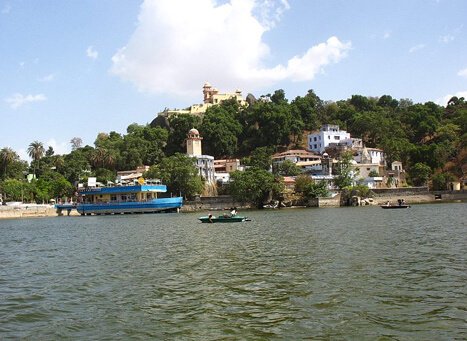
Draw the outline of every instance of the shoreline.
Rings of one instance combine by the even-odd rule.
[[[435,193],[419,193],[415,194],[401,193],[397,195],[393,193],[386,195],[378,195],[373,198],[373,203],[365,206],[379,206],[384,204],[389,200],[392,204],[396,204],[398,199],[403,198],[408,205],[416,204],[441,203],[467,202],[467,193],[463,192],[458,193],[449,193],[442,195],[440,199],[436,199]],[[9,219],[34,218],[47,217],[54,217],[81,216],[76,210],[71,210],[70,214],[64,213],[58,216],[57,209],[52,205],[28,204],[22,204],[24,205],[12,206],[0,206],[0,220]],[[219,207],[208,207],[209,205],[203,205],[188,203],[179,211],[182,213],[186,213],[210,210],[219,210]],[[321,206],[325,208],[330,206]],[[286,209],[289,207],[281,208],[282,209]],[[346,206],[338,206],[341,207],[348,207]]]

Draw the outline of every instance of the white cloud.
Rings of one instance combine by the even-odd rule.
[[[409,53],[413,53],[422,49],[425,48],[425,44],[419,44],[417,45],[416,45],[412,47],[409,49]]]
[[[21,160],[30,161],[31,159],[29,155],[28,154],[27,149],[23,148],[21,148],[17,151],[19,156]]]
[[[391,37],[391,31],[385,31],[383,35],[383,39],[387,39]]]
[[[94,46],[89,46],[86,51],[87,58],[88,57],[92,59],[95,60],[98,58],[98,52],[92,47]]]
[[[440,42],[444,43],[448,43],[454,40],[456,38],[452,35],[448,34],[447,35],[441,36],[439,39]]]
[[[55,75],[53,74],[49,74],[45,76],[40,78],[39,79],[40,82],[50,82],[54,80],[55,79]]]
[[[9,104],[11,108],[16,109],[17,109],[27,103],[29,103],[43,101],[47,100],[46,96],[42,94],[32,95],[31,94],[27,95],[23,95],[19,93],[17,93],[12,96],[8,98],[5,99],[5,102]]]
[[[467,68],[464,69],[459,71],[458,74],[459,76],[466,77],[467,79]]]
[[[57,142],[54,138],[50,138],[46,143],[47,147],[46,150],[48,147],[52,147],[56,155],[57,154],[61,154],[59,155],[67,154],[71,152],[71,148],[69,142]]]
[[[447,95],[442,98],[436,100],[435,102],[440,105],[445,106],[446,106],[448,102],[451,98],[455,96],[459,98],[463,96],[466,100],[467,98],[467,91],[459,91],[461,92],[457,92],[454,94],[449,94]]]
[[[343,43],[336,37],[331,37],[325,42],[309,48],[305,53],[292,57],[286,64],[269,67],[264,65],[269,53],[269,47],[263,40],[263,34],[272,29],[288,6],[287,1],[260,0],[233,0],[218,6],[211,0],[188,1],[178,0],[164,1],[146,0],[141,6],[137,27],[128,43],[113,56],[111,72],[134,83],[141,91],[169,94],[188,95],[196,94],[204,82],[208,80],[217,87],[231,90],[237,88],[253,89],[271,85],[281,80],[310,81],[328,64],[337,62],[344,58],[351,46],[351,42]]]

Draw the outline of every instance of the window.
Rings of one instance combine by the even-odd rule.
[[[317,137],[315,135],[314,139],[315,143],[317,141]]]
[[[317,149],[317,144],[314,144],[314,149]]]
[[[335,141],[336,140],[340,140],[340,138],[337,134],[337,136],[334,136]]]
[[[330,135],[328,135],[328,139],[331,139]]]
[[[113,201],[117,201],[117,199],[116,195],[111,195],[110,200]]]

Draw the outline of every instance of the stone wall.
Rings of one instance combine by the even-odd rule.
[[[191,201],[184,201],[181,212],[189,212],[203,210],[227,210],[232,207],[243,208],[250,208],[250,206],[236,202],[231,196],[223,195],[222,196],[200,197],[195,200]]]
[[[319,198],[319,206],[317,207],[340,207],[341,205],[341,198],[340,194],[339,194],[332,198]]]
[[[428,187],[403,187],[399,188],[393,188],[385,189],[381,188],[377,189],[371,189],[372,192],[377,196],[386,196],[403,195],[424,194],[428,193],[429,192]]]
[[[19,207],[5,206],[0,206],[0,219],[23,218],[38,217],[42,217],[57,216],[56,209],[52,206],[46,205],[42,206],[38,205],[33,205],[31,206],[23,206]]]

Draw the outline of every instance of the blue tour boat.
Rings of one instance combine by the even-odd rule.
[[[167,187],[157,182],[141,179],[137,182],[132,184],[119,184],[112,186],[79,188],[78,192],[80,200],[75,206],[77,211],[82,215],[118,214],[141,213],[172,212],[178,212],[183,204],[183,197],[165,197],[159,198],[157,194],[167,192]]]

